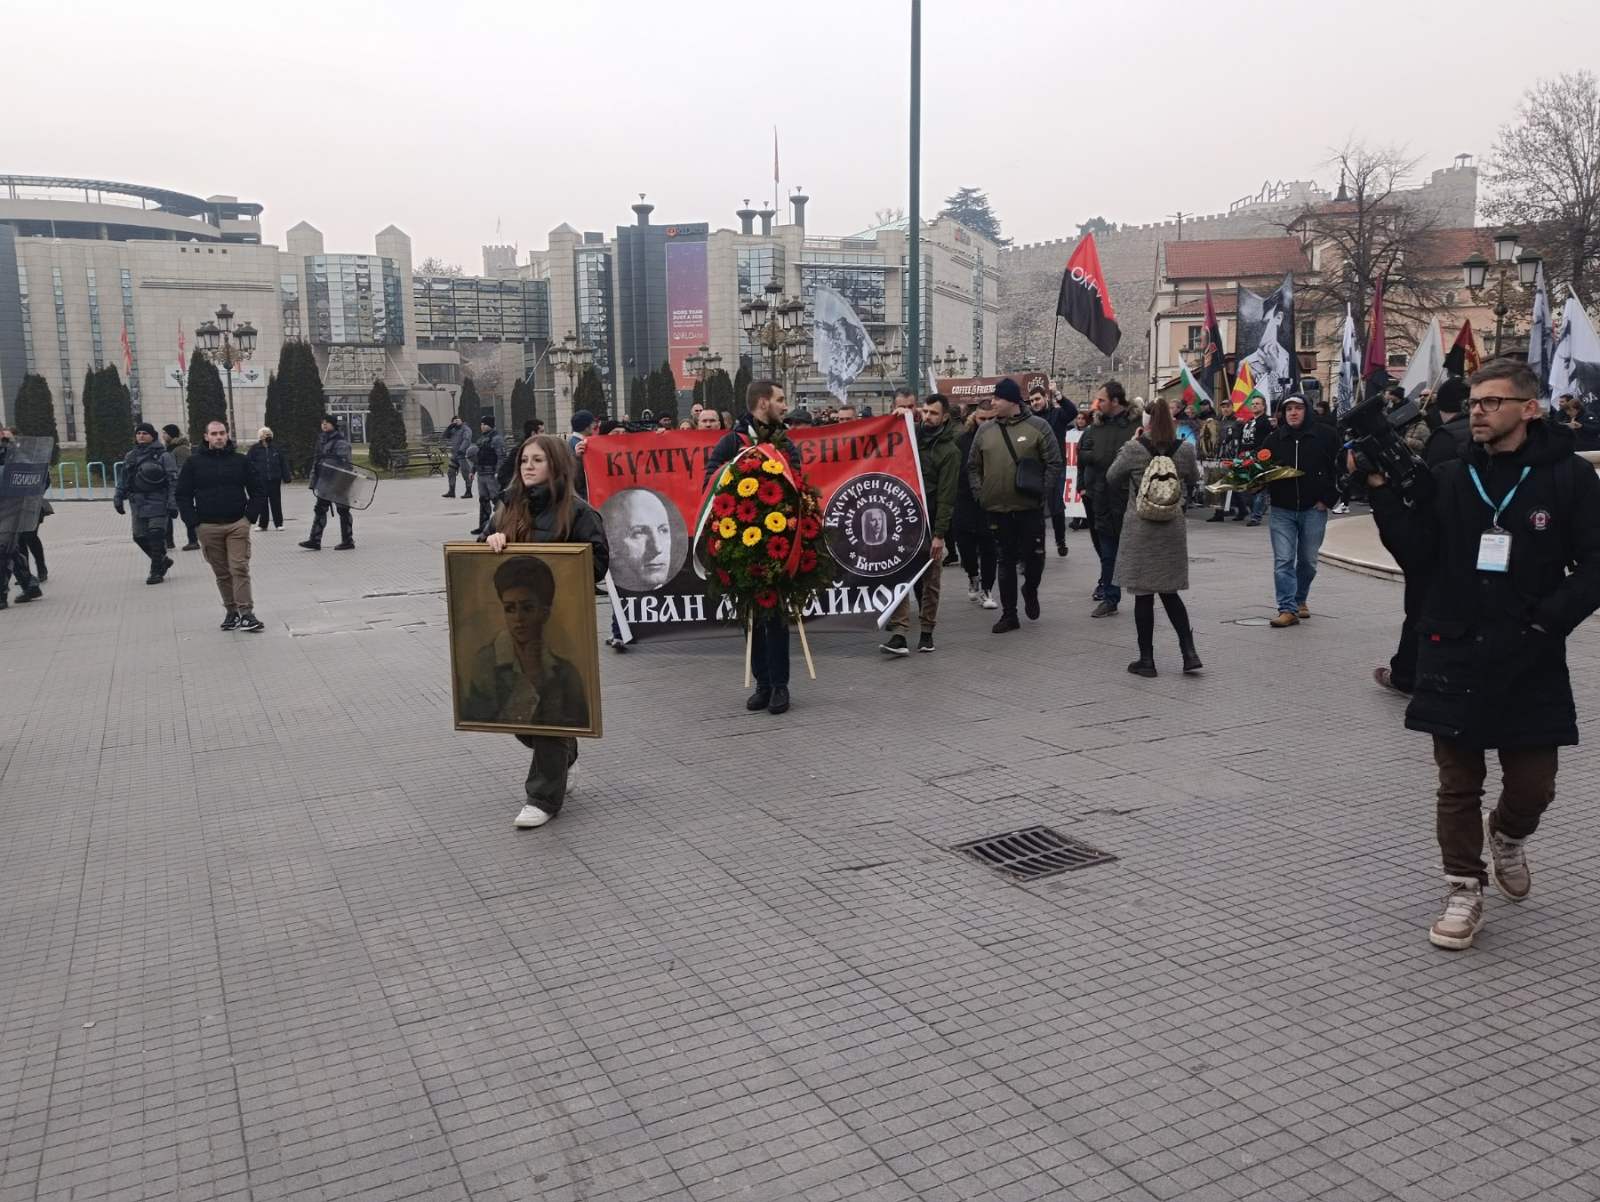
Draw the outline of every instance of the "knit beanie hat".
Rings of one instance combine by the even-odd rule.
[[[181,437],[181,429],[175,424],[170,423],[162,427],[162,432],[168,436],[175,439]]]
[[[153,439],[158,437],[158,432],[154,426],[148,422],[141,422],[135,425],[134,430],[135,434],[143,433],[148,435]]]
[[[577,433],[582,433],[588,430],[594,423],[594,416],[589,410],[579,410],[572,415],[571,424],[573,431]]]
[[[1011,402],[1020,406],[1024,404],[1024,399],[1020,388],[1016,381],[1009,377],[1004,377],[996,384],[993,391],[994,398]]]

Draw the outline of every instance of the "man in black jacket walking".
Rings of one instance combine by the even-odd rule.
[[[237,452],[222,421],[208,422],[204,450],[189,456],[179,474],[176,498],[186,526],[196,530],[204,558],[212,568],[226,612],[220,629],[260,632],[265,626],[254,614],[250,570],[250,530],[254,517],[264,501],[264,487],[246,458]]]
[[[1289,396],[1281,403],[1282,424],[1265,439],[1264,448],[1272,454],[1267,466],[1297,468],[1303,475],[1273,482],[1266,487],[1272,505],[1269,524],[1274,561],[1275,597],[1278,613],[1270,622],[1274,628],[1287,628],[1312,617],[1307,605],[1309,589],[1317,571],[1317,557],[1325,534],[1329,508],[1336,500],[1340,442],[1336,430],[1310,419],[1304,397]]]
[[[135,425],[135,446],[123,459],[123,470],[116,486],[112,505],[118,514],[127,513],[126,506],[132,505],[132,539],[151,560],[146,584],[162,583],[174,561],[167,554],[166,530],[169,521],[178,515],[175,493],[178,470],[174,458],[159,442],[155,427],[146,421]]]
[[[1521,361],[1493,361],[1472,377],[1469,416],[1473,444],[1466,456],[1435,468],[1433,496],[1408,507],[1378,474],[1368,476],[1374,513],[1383,542],[1407,573],[1425,579],[1415,691],[1406,711],[1406,727],[1432,735],[1439,780],[1436,823],[1448,891],[1443,911],[1429,929],[1431,943],[1454,950],[1470,947],[1484,917],[1483,888],[1490,874],[1506,899],[1520,902],[1532,889],[1525,845],[1554,796],[1559,747],[1578,743],[1575,707],[1565,657],[1565,639],[1600,606],[1600,481],[1588,463],[1574,455],[1572,435],[1543,419],[1536,378]],[[1503,780],[1499,802],[1488,816],[1481,813],[1487,749],[1497,749]],[[1481,853],[1487,836],[1491,861],[1487,872]]]
[[[314,453],[312,466],[309,476],[309,486],[317,498],[314,507],[313,524],[308,538],[299,544],[303,549],[320,550],[323,532],[327,524],[329,508],[337,508],[342,540],[335,546],[335,550],[354,549],[352,516],[349,506],[323,499],[323,495],[317,493],[318,475],[324,465],[348,468],[352,462],[350,442],[344,435],[332,413],[324,413],[320,433]]]
[[[1122,591],[1112,582],[1121,530],[1127,503],[1127,488],[1111,489],[1105,477],[1123,445],[1137,434],[1138,428],[1127,407],[1125,390],[1119,381],[1111,380],[1096,393],[1094,406],[1099,415],[1082,434],[1078,446],[1079,484],[1085,496],[1087,514],[1095,533],[1095,548],[1100,559],[1101,571],[1095,594],[1098,603],[1090,616],[1101,617],[1116,614]]]

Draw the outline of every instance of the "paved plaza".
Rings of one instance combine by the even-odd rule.
[[[194,552],[157,588],[108,503],[61,504],[44,529],[51,573],[45,601],[0,613],[0,1202],[114,1199],[885,1199],[1580,1201],[1600,1197],[1600,766],[1591,744],[1565,753],[1556,802],[1533,846],[1535,896],[1516,907],[1492,893],[1477,948],[1457,954],[1430,948],[1425,931],[1441,900],[1429,747],[1369,677],[1393,649],[1399,585],[1326,568],[1312,591],[1313,622],[1285,631],[1236,622],[1272,614],[1267,530],[1191,523],[1192,611],[1206,674],[1183,678],[1170,628],[1157,618],[1159,680],[1132,678],[1133,612],[1091,621],[1092,558],[1086,534],[1045,573],[1043,620],[1001,638],[948,576],[936,655],[886,660],[872,632],[813,633],[819,681],[796,680],[792,714],[745,713],[738,637],[660,642],[603,661],[605,739],[582,744],[581,778],[557,822],[514,832],[527,753],[509,737],[452,731],[440,542],[468,536],[476,504],[440,500],[439,480],[384,482],[350,553],[301,552],[310,495],[288,488],[291,527],[255,539],[256,596],[265,634],[224,634],[211,574]],[[1023,885],[953,853],[954,844],[1041,823],[1112,853],[1116,860]],[[1589,623],[1568,647],[1582,723],[1600,739],[1600,629]]]

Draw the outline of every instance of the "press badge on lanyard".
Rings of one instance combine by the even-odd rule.
[[[1524,466],[1518,479],[1498,505],[1490,501],[1475,465],[1469,465],[1469,473],[1480,497],[1492,511],[1491,528],[1481,535],[1476,566],[1478,571],[1503,573],[1508,572],[1511,549],[1511,535],[1500,527],[1500,518],[1509,506],[1520,485],[1530,474],[1531,466]]]

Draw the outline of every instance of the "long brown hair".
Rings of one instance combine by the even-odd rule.
[[[1165,447],[1174,442],[1177,436],[1175,423],[1168,402],[1164,399],[1158,398],[1149,405],[1149,423],[1146,433],[1147,440],[1156,447]]]
[[[506,492],[495,529],[513,543],[535,541],[534,514],[528,489],[523,483],[520,469],[522,456],[528,447],[536,446],[544,452],[549,468],[547,486],[549,493],[548,507],[554,511],[554,541],[566,541],[570,536],[574,506],[574,484],[577,468],[576,458],[563,440],[547,434],[536,434],[525,440],[515,450],[516,468]]]

